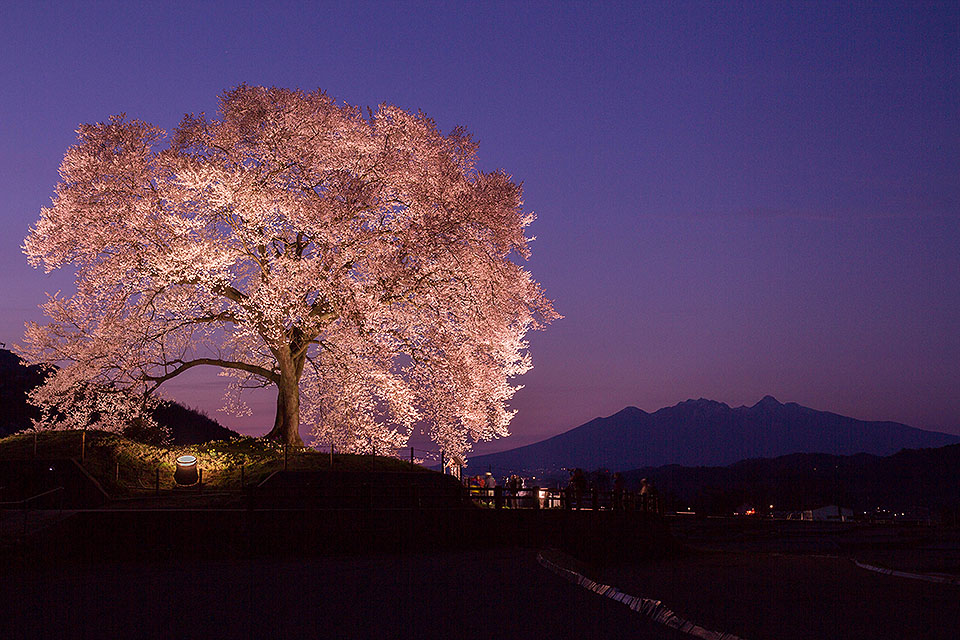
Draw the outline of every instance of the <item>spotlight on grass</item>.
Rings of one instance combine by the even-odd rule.
[[[176,460],[175,482],[179,485],[189,485],[196,484],[199,479],[197,464],[197,458],[192,455],[181,455]]]

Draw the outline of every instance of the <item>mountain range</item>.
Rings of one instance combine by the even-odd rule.
[[[868,454],[887,456],[906,448],[931,448],[960,443],[960,436],[921,430],[900,423],[884,421],[864,421],[791,403],[782,404],[769,394],[752,406],[731,407],[724,403],[706,399],[690,400],[650,413],[631,406],[609,417],[597,418],[571,430],[543,441],[503,452],[470,458],[471,471],[492,469],[496,474],[549,472],[567,468],[626,470],[674,464],[690,466],[720,466],[751,458],[769,458],[795,453],[822,453],[836,455]]]

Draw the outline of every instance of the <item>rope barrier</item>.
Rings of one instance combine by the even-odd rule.
[[[853,559],[853,563],[858,567],[867,570],[882,574],[887,575],[936,583],[960,585],[960,576],[956,576],[932,574],[915,573],[893,570],[864,563],[858,561]]]
[[[612,586],[596,582],[577,572],[563,566],[544,557],[543,552],[538,552],[537,559],[542,566],[568,580],[600,595],[610,598],[627,606],[632,610],[658,623],[704,640],[744,640],[736,635],[708,630],[690,621],[680,617],[658,600],[649,599],[630,595],[619,590]]]

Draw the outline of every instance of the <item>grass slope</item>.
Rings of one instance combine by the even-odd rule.
[[[203,476],[204,486],[217,489],[240,489],[242,480],[248,486],[259,482],[272,473],[284,468],[284,448],[271,441],[247,437],[208,442],[201,444],[167,447],[155,446],[136,442],[111,433],[88,430],[85,436],[79,431],[47,431],[34,434],[16,434],[0,439],[0,461],[13,460],[80,458],[84,439],[83,466],[111,496],[131,496],[154,491],[158,470],[161,489],[172,489],[176,457],[186,454],[196,455]],[[430,472],[423,467],[391,457],[336,454],[332,468],[337,471],[399,471]],[[329,454],[307,449],[287,452],[286,468],[293,470],[318,470],[331,468]]]

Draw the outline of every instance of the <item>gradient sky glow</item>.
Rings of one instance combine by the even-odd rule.
[[[693,396],[749,405],[766,395],[864,419],[886,419],[960,435],[960,7],[957,3],[532,3],[294,3],[236,1],[183,3],[2,3],[0,12],[0,342],[15,343],[47,291],[71,290],[70,274],[44,275],[28,267],[18,246],[53,193],[60,161],[78,125],[121,112],[171,130],[186,112],[215,111],[218,94],[241,83],[324,89],[336,99],[363,106],[387,102],[428,113],[445,132],[462,124],[479,139],[483,169],[503,168],[524,183],[526,205],[538,214],[530,268],[566,319],[530,337],[535,369],[523,377],[511,439],[476,449],[484,453],[536,441],[631,404],[651,411]],[[218,378],[196,376],[169,386],[167,393],[246,433],[261,434],[273,424],[271,397],[250,420],[216,414]]]

